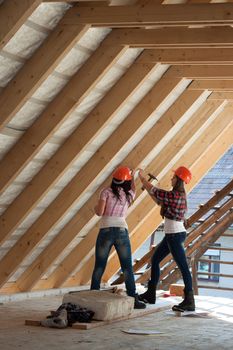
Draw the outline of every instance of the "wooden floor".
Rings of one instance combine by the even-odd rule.
[[[196,300],[198,310],[206,311],[211,314],[211,318],[180,317],[170,313],[166,310],[159,311],[153,310],[157,307],[173,305],[173,303],[182,300],[179,298],[164,298],[160,297],[156,306],[152,305],[148,306],[148,312],[151,308],[151,313],[126,320],[117,322],[100,327],[87,330],[74,329],[70,328],[62,329],[55,329],[40,327],[27,326],[24,324],[26,319],[40,320],[47,316],[51,310],[56,309],[61,303],[62,297],[53,297],[49,297],[37,298],[8,303],[0,304],[0,348],[3,350],[14,350],[18,349],[29,350],[33,349],[38,350],[42,349],[57,350],[90,350],[91,347],[96,350],[110,349],[113,350],[124,350],[128,349],[141,350],[147,349],[154,350],[180,350],[184,349],[195,350],[213,350],[232,349],[233,309],[233,299],[198,296]],[[138,335],[124,333],[130,329],[137,330],[152,330],[162,332],[161,334],[155,335]],[[135,312],[140,314],[141,310],[135,310]]]

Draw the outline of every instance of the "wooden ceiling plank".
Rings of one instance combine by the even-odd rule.
[[[69,26],[65,25],[62,19],[59,23],[48,37],[21,69],[3,90],[0,95],[0,131],[20,109],[23,105],[33,94],[43,82],[53,71],[59,63],[85,33],[89,27],[88,25]]]
[[[113,27],[124,26],[131,26],[160,25],[168,26],[171,25],[181,26],[200,25],[224,25],[233,23],[233,11],[232,4],[212,4],[210,9],[210,4],[174,4],[165,6],[161,5],[148,3],[146,6],[136,5],[123,6],[89,7],[76,6],[72,9],[75,16],[67,17],[66,22],[68,24],[90,24],[93,26],[109,26]]]
[[[5,46],[27,19],[40,4],[42,0],[24,0],[18,1],[12,0],[8,0],[3,2],[0,6],[0,50]]]
[[[195,165],[200,161],[202,164],[202,160],[208,148],[209,156],[209,160],[205,165],[205,170],[204,175],[224,153],[220,145],[224,144],[223,150],[229,149],[230,144],[230,140],[228,128],[231,126],[231,132],[233,131],[232,126],[233,124],[229,116],[229,110],[228,112],[228,116],[225,120],[225,123],[222,123],[224,116],[224,112],[219,115],[216,120],[194,143],[190,148],[172,167],[175,168],[182,164],[190,168],[194,176],[190,185],[186,187],[187,193],[200,181],[201,177],[198,172],[194,172]],[[140,208],[134,213],[128,218],[129,230],[132,234],[131,239],[132,251],[134,251],[140,247],[148,236],[158,227],[162,220],[160,213],[160,208],[156,207],[154,203],[150,200],[151,205],[145,212],[144,209],[146,199],[141,202],[139,206]],[[117,257],[115,253],[109,260],[106,272],[103,278],[103,281],[107,281],[118,271],[119,265]],[[159,185],[162,188],[170,188],[171,170],[166,174],[163,178]],[[152,230],[146,230],[147,221],[152,215],[155,221],[157,216],[157,224],[154,223]],[[221,153],[213,154],[209,146],[217,143],[221,149]],[[143,210],[146,219],[139,220],[138,227],[134,223],[135,217],[138,218],[137,214],[139,209],[141,216]],[[221,136],[221,134],[228,135],[225,142]],[[214,128],[219,126],[219,130]],[[153,215],[155,210],[157,215]],[[209,135],[213,132],[213,135]],[[136,227],[136,233],[135,230],[135,225]],[[225,146],[226,143],[227,149]]]
[[[0,283],[5,282],[17,267],[19,263],[47,233],[57,222],[61,220],[71,206],[79,199],[83,192],[88,190],[89,186],[95,181],[96,176],[104,172],[110,160],[122,149],[124,145],[129,139],[147,119],[151,114],[163,101],[166,96],[175,89],[181,79],[166,79],[166,72],[146,96],[136,107],[113,133],[110,138],[106,141],[85,165],[72,179],[69,183],[26,232],[4,257],[0,265]],[[10,230],[13,226],[10,221],[17,215],[17,220],[14,220],[15,227],[19,218],[18,213],[7,211],[7,220],[3,212],[2,219],[2,229],[4,229],[4,237],[9,234]]]
[[[185,91],[171,107],[150,130],[147,137],[142,140],[134,149],[130,154],[137,154],[137,157],[128,155],[124,162],[136,163],[135,158],[140,163],[143,159],[161,140],[166,134],[182,116],[193,104],[196,100],[200,97],[201,93],[197,94],[191,94]],[[73,218],[56,238],[45,249],[40,255],[20,277],[17,282],[21,290],[26,290],[31,289],[34,285],[45,272],[53,262],[61,253],[83,227],[83,223],[77,220],[77,218]],[[93,243],[95,239],[95,232],[87,237],[80,244],[77,251],[70,257],[67,259],[73,263],[73,269],[77,264],[77,257],[80,261],[82,255],[83,259],[86,256],[87,252],[85,248],[86,242],[88,239],[90,244],[86,244],[90,247]],[[83,211],[88,213],[89,219],[85,216],[85,222],[93,217],[94,213],[89,211],[88,208],[93,207],[96,199],[94,194],[79,212],[76,213],[76,217],[83,218]],[[58,265],[63,267],[66,271],[71,269],[69,262],[64,262]],[[51,279],[49,279],[48,284],[54,282],[59,274],[61,273],[56,271]],[[104,183],[107,185],[110,179],[107,179]],[[56,281],[56,285],[60,285],[61,282]]]
[[[206,89],[213,91],[225,92],[229,91],[229,92],[233,91],[233,80],[223,80],[225,79],[217,80],[208,79],[205,79],[201,80],[195,80],[189,85],[188,89],[196,90],[201,89],[199,90]]]
[[[105,46],[105,43],[113,42],[111,32],[99,48],[95,51],[74,76],[70,80],[57,96],[53,100],[33,124],[22,136],[19,140],[9,151],[0,163],[1,170],[0,181],[1,187],[4,188],[13,180],[35,155],[47,141],[50,136],[56,131],[69,115],[83,100],[103,76],[107,70],[111,68],[120,56],[124,53],[127,48],[118,45],[114,46],[109,45]],[[18,151],[20,148],[20,154]]]
[[[148,49],[150,52],[149,60],[153,62],[157,62],[165,64],[176,64],[174,65],[183,64],[209,64],[222,65],[233,64],[233,48],[204,48],[200,49],[192,48],[171,48],[163,49],[159,48],[157,49]]]
[[[226,27],[217,27],[195,28],[176,27],[175,29],[167,27],[166,28],[148,29],[115,29],[116,35],[117,33],[116,41],[124,45],[128,45],[131,47],[147,47],[156,48],[160,47],[162,48],[197,47],[202,48],[209,47],[233,47],[232,40],[233,28],[225,26]]]

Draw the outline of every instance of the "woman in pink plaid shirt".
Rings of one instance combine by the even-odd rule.
[[[91,287],[92,290],[99,290],[101,279],[106,267],[108,257],[112,246],[114,246],[119,258],[122,271],[124,275],[127,294],[135,298],[134,308],[141,309],[146,307],[145,302],[139,301],[136,289],[132,265],[132,259],[131,248],[128,231],[128,227],[125,218],[129,207],[133,202],[135,195],[134,173],[129,167],[119,167],[113,174],[113,178],[110,187],[106,188],[101,191],[98,203],[95,208],[95,213],[99,216],[101,216],[99,233],[97,238],[95,250],[95,265],[92,276]]]

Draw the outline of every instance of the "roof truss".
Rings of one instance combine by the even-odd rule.
[[[210,4],[193,0],[183,4],[164,4],[160,1],[138,1],[130,5],[112,6],[110,1],[69,1],[76,4],[70,7],[44,41],[25,62],[23,66],[0,92],[0,137],[8,132],[9,123],[68,54],[91,30],[100,30],[94,27],[106,27],[110,29],[102,41],[46,107],[32,125],[27,128],[0,161],[0,191],[9,191],[17,182],[18,177],[76,109],[80,106],[111,69],[120,69],[125,55],[132,50],[141,49],[141,53],[110,88],[106,85],[101,99],[61,144],[57,150],[6,207],[4,212],[0,215],[1,243],[3,247],[11,242],[11,247],[0,260],[0,291],[15,292],[84,284],[89,282],[94,260],[94,246],[98,228],[93,210],[99,190],[108,185],[110,180],[109,171],[115,167],[118,159],[132,167],[138,167],[145,163],[146,170],[159,176],[161,186],[169,186],[171,168],[181,163],[190,167],[195,175],[189,191],[232,144],[233,127],[232,114],[233,84],[232,39],[233,3]],[[106,138],[91,157],[83,165],[37,218],[25,230],[23,234],[14,241],[15,230],[22,225],[27,218],[66,172],[101,136],[106,127],[116,121],[115,117],[119,111],[130,103],[134,104],[122,122],[114,126],[111,136]],[[149,198],[144,196],[137,181],[138,196],[128,217],[133,251],[138,249],[147,238],[161,222],[159,210]],[[42,1],[21,0],[13,12],[14,1],[6,0],[0,8],[0,48],[4,47],[16,32],[39,5]],[[75,204],[81,202],[82,203],[72,218],[60,229],[59,233],[47,243],[39,254],[37,249]],[[116,254],[112,253],[103,280],[108,281],[119,268]],[[137,103],[132,102],[148,80],[151,85]],[[146,131],[143,137],[138,137],[152,117],[157,121]],[[167,65],[162,74],[155,81],[153,77],[162,65]],[[89,192],[90,196],[82,204],[83,197]],[[82,233],[85,227],[89,227],[84,237]],[[165,109],[166,103],[172,103]]]

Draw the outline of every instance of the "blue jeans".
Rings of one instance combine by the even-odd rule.
[[[185,288],[185,292],[188,292],[192,290],[192,278],[189,269],[185,253],[184,247],[184,243],[186,236],[186,232],[180,232],[172,234],[165,234],[165,236],[156,248],[151,261],[152,264],[151,269],[151,280],[150,284],[155,287],[156,287],[159,281],[160,275],[160,268],[159,263],[170,253],[172,254],[173,258],[181,272],[184,282]]]
[[[114,245],[119,258],[122,271],[124,274],[126,289],[128,295],[134,297],[136,288],[135,283],[132,265],[131,247],[128,233],[128,229],[117,227],[101,228],[97,238],[95,250],[95,266],[93,271],[91,285],[91,289],[98,290],[100,289],[100,284],[102,276],[105,270],[109,254],[112,247]]]

